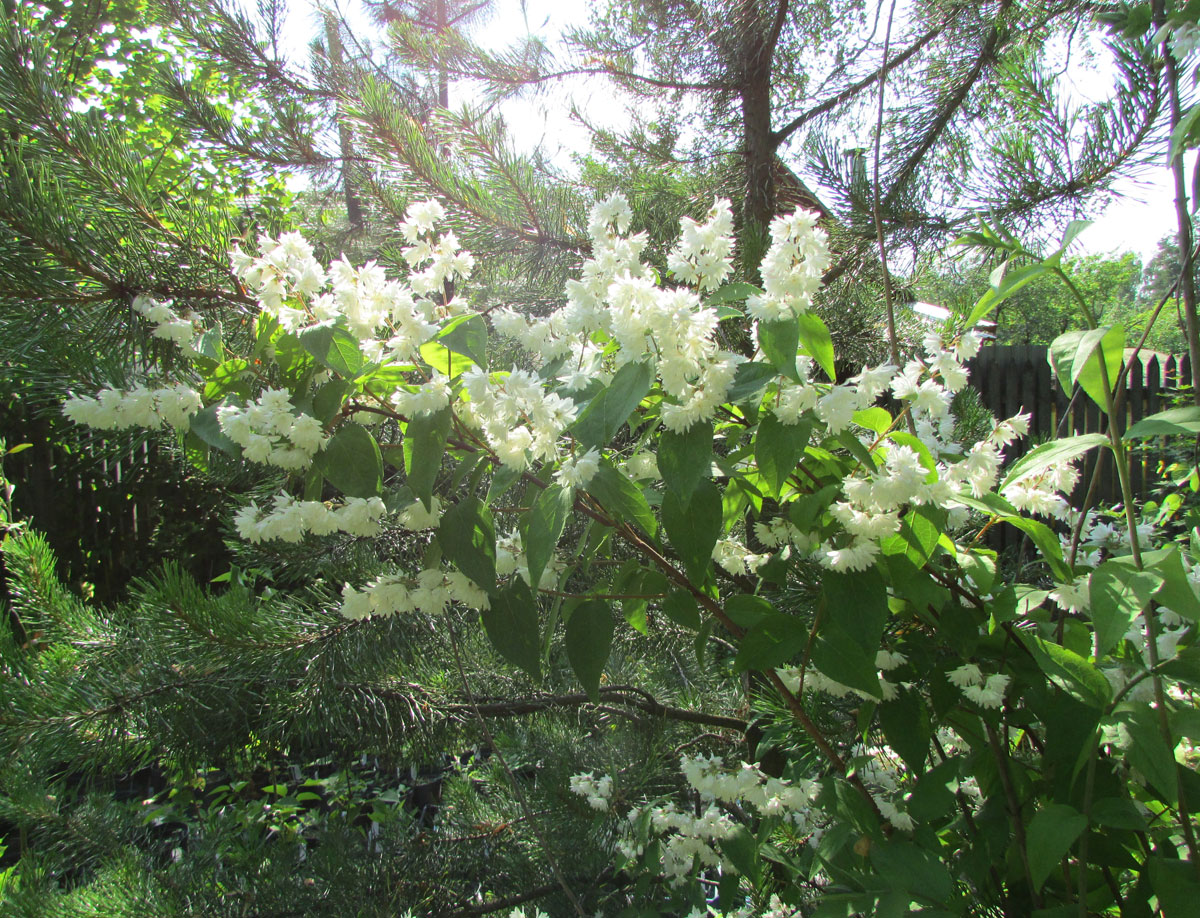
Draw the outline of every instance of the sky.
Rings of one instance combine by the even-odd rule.
[[[627,103],[604,78],[577,77],[565,80],[532,98],[507,102],[501,110],[515,144],[526,151],[539,146],[554,164],[570,172],[572,154],[587,150],[589,131],[565,116],[572,102],[594,125],[619,127],[628,117]],[[1073,247],[1073,254],[1119,254],[1130,250],[1146,261],[1156,252],[1158,240],[1176,229],[1172,186],[1164,152],[1151,167],[1144,169],[1139,176],[1122,179],[1114,187],[1115,197]],[[584,0],[496,0],[492,16],[473,32],[477,40],[493,48],[503,48],[526,34],[536,34],[551,44],[567,27],[585,23],[592,4]],[[1102,74],[1078,65],[1078,55],[1063,68],[1064,92],[1087,99],[1090,92],[1105,92],[1108,82]],[[285,40],[301,55],[317,24],[305,0],[296,1]],[[456,83],[451,90],[451,107],[470,101],[471,86]],[[350,24],[368,32],[376,27],[348,6]],[[1097,52],[1099,61],[1108,52]],[[1190,182],[1192,162],[1187,163]]]

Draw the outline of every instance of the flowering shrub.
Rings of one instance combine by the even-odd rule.
[[[516,342],[524,368],[490,364],[488,322],[463,297],[474,262],[445,231],[437,202],[414,205],[402,227],[409,277],[392,280],[379,266],[321,265],[300,235],[261,239],[257,253],[233,252],[234,271],[260,301],[252,353],[233,354],[219,327],[197,328],[166,305],[140,300],[137,312],[193,358],[195,380],[69,400],[67,416],[97,427],[172,425],[196,444],[290,473],[270,507],[238,510],[234,526],[247,541],[376,535],[384,526],[435,533],[421,565],[344,586],[340,614],[351,620],[475,609],[498,652],[536,680],[557,640],[584,689],[597,700],[619,612],[634,630],[648,631],[647,602],[672,626],[696,630],[698,648],[717,632],[735,648],[726,663],[793,718],[786,745],[803,749],[780,769],[685,754],[678,797],[645,799],[618,774],[579,773],[569,783],[593,818],[619,824],[613,856],[621,870],[659,882],[679,914],[788,915],[819,898],[826,914],[1004,914],[1104,913],[1157,904],[1173,915],[1200,889],[1189,801],[1200,799],[1190,746],[1200,732],[1191,694],[1200,677],[1194,646],[1199,571],[1189,550],[1137,517],[1119,434],[1068,437],[1035,447],[1001,477],[1005,448],[1029,432],[1025,415],[1002,420],[978,443],[956,443],[950,405],[982,340],[971,327],[1021,284],[1019,273],[987,291],[967,321],[928,336],[920,355],[837,381],[831,335],[810,306],[830,257],[815,215],[801,212],[774,220],[760,288],[727,281],[731,268],[731,207],[718,201],[704,222],[688,221],[668,262],[675,282],[666,286],[641,259],[646,237],[630,233],[630,207],[618,195],[596,205],[590,220],[591,254],[558,310],[537,318],[506,307],[490,313],[494,333]],[[1124,345],[1121,329],[1066,334],[1054,346],[1056,372],[1109,412]],[[1067,503],[1080,455],[1109,449],[1127,490],[1121,518],[1080,517]],[[1011,576],[981,538],[996,524],[1017,526],[1036,548],[1037,562]],[[721,323],[749,323],[753,353],[727,349]],[[797,588],[816,596],[812,615],[787,601]],[[587,531],[574,554],[559,546],[569,527]],[[622,562],[616,569],[586,563],[601,552]],[[518,507],[496,508],[508,491],[525,494]]]

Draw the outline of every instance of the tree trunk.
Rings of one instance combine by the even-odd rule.
[[[758,267],[767,248],[769,223],[775,214],[775,174],[774,161],[777,144],[771,129],[771,74],[773,54],[767,45],[754,0],[742,0],[739,10],[742,32],[740,71],[744,145],[745,189],[739,245],[742,263],[748,279],[758,281]]]
[[[354,154],[352,129],[344,119],[339,104],[337,114],[340,153],[341,157],[341,172],[348,224],[352,231],[360,230],[364,224],[364,209],[353,183],[351,169]],[[343,67],[343,51],[336,18],[330,14],[326,16],[325,24],[330,66],[335,73]]]

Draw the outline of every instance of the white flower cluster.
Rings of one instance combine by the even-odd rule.
[[[803,913],[802,908],[785,905],[777,894],[771,896],[765,910],[758,910],[751,905],[718,911],[710,905],[703,908],[695,908],[688,914],[686,918],[799,918]]]
[[[344,585],[341,613],[346,619],[359,620],[371,617],[417,612],[433,615],[443,615],[451,603],[456,602],[472,609],[483,610],[489,607],[488,594],[459,571],[431,568],[419,572],[415,578],[397,573],[381,575],[359,591],[349,584]]]
[[[762,816],[776,816],[789,820],[799,832],[810,833],[825,818],[814,802],[820,790],[816,782],[806,781],[791,782],[765,775],[757,766],[746,763],[731,771],[719,758],[705,756],[685,757],[681,757],[681,772],[706,805],[698,816],[692,809],[682,810],[673,802],[632,810],[627,817],[632,825],[648,818],[649,830],[660,838],[663,871],[673,884],[680,884],[693,875],[697,862],[703,868],[721,867],[725,872],[736,872],[736,868],[719,854],[716,843],[732,834],[738,826],[720,804],[732,804],[755,811]],[[619,843],[618,850],[629,859],[642,853],[642,847],[629,838]]]
[[[523,545],[523,541],[519,531],[515,531],[498,537],[496,547],[496,574],[501,578],[516,575],[526,582],[531,588],[536,589],[544,583],[553,583],[565,568],[565,562],[557,556],[552,557],[543,571],[538,584],[531,584],[527,558]]]
[[[189,348],[195,336],[196,329],[192,317],[181,317],[172,307],[170,302],[162,302],[140,294],[132,302],[132,309],[156,326],[152,336],[173,342],[185,350]]]
[[[751,552],[742,544],[734,539],[718,539],[712,551],[712,559],[725,570],[731,574],[740,576],[755,572],[770,559],[770,554],[758,554]]]
[[[391,403],[401,415],[411,418],[436,413],[449,405],[452,394],[448,378],[435,370],[429,380],[411,388],[399,388],[391,397]]]
[[[1055,464],[1046,469],[1029,474],[1006,484],[1001,493],[1016,509],[1061,520],[1066,520],[1072,508],[1063,493],[1072,491],[1079,479],[1079,472],[1073,461]]]
[[[376,536],[381,528],[380,523],[386,511],[381,498],[349,498],[340,506],[334,507],[326,503],[315,501],[299,501],[284,492],[273,498],[270,510],[265,512],[253,503],[240,509],[235,515],[234,520],[239,536],[252,543],[275,540],[295,543],[301,541],[307,534],[324,535],[341,532],[356,536]]]
[[[613,791],[613,781],[611,776],[603,775],[598,778],[591,772],[574,775],[570,779],[570,789],[573,793],[585,797],[592,808],[601,811],[608,810]]]
[[[298,233],[287,233],[276,239],[262,235],[257,258],[235,246],[231,254],[234,272],[254,292],[264,312],[276,317],[284,330],[297,331],[317,324],[341,321],[360,342],[367,358],[381,362],[409,363],[416,357],[420,346],[436,335],[438,319],[461,312],[457,301],[437,303],[432,297],[445,297],[448,282],[467,277],[473,265],[473,257],[461,251],[452,232],[437,237],[434,229],[445,212],[435,200],[411,205],[400,228],[409,246],[402,251],[405,259],[414,270],[407,283],[388,279],[383,268],[372,261],[357,269],[344,258],[336,260],[327,272],[314,257],[312,246]]]
[[[468,278],[474,266],[474,256],[460,249],[455,233],[447,232],[439,236],[435,235],[437,224],[445,218],[445,210],[439,202],[433,199],[410,206],[399,228],[408,245],[401,254],[412,269],[421,269],[410,276],[410,284],[415,292],[426,296],[445,293],[446,285]]]
[[[562,462],[559,469],[555,474],[556,481],[565,488],[579,488],[586,487],[598,471],[600,455],[598,450],[593,447],[582,455],[569,457]]]
[[[185,431],[189,428],[191,416],[202,408],[202,399],[198,392],[182,384],[156,389],[138,386],[131,390],[103,389],[95,397],[71,396],[65,401],[62,409],[65,416],[73,422],[100,429],[120,430],[138,427],[157,429],[167,425]]]
[[[315,454],[326,445],[328,438],[320,421],[311,415],[296,412],[287,391],[282,389],[268,389],[253,403],[245,407],[223,406],[217,412],[220,428],[232,441],[242,448],[245,457],[255,462],[290,470],[302,470],[310,465]]]
[[[567,426],[574,420],[576,408],[574,401],[545,390],[540,380],[532,373],[514,368],[509,373],[489,373],[477,367],[471,367],[461,378],[470,400],[459,416],[473,427],[482,431],[489,445],[505,466],[519,470],[527,468],[531,460],[557,460],[557,441]]]
[[[898,686],[886,678],[885,672],[894,667],[886,656],[877,655],[876,665],[880,688],[880,695],[876,697],[865,691],[842,684],[820,672],[810,664],[803,672],[803,688],[805,692],[819,692],[837,698],[856,697],[866,701],[873,701],[881,699],[886,702],[896,700],[899,696]],[[777,669],[776,673],[790,691],[797,692],[801,687],[801,669],[794,667]]]
[[[962,691],[964,697],[982,707],[998,709],[1002,706],[1005,692],[1012,677],[1002,674],[995,674],[985,677],[979,667],[975,664],[967,663],[948,673],[949,680]]]
[[[698,287],[702,292],[716,289],[729,274],[732,268],[733,218],[729,200],[717,199],[710,210],[706,222],[699,223],[688,217],[681,218],[681,235],[674,249],[668,257],[668,268],[680,282]]]
[[[760,268],[765,294],[752,296],[746,302],[747,313],[760,322],[772,322],[788,319],[805,312],[811,307],[813,296],[820,287],[830,259],[827,234],[816,225],[819,215],[814,212],[798,210],[792,215],[774,217],[770,225],[771,244]]]
[[[581,280],[567,282],[568,304],[543,319],[531,321],[510,310],[499,311],[493,321],[498,332],[516,338],[523,348],[540,356],[544,362],[564,359],[564,384],[568,392],[609,375],[603,363],[606,354],[590,338],[597,330],[611,337],[619,346],[615,358],[619,364],[652,359],[669,400],[662,407],[662,421],[669,430],[682,431],[713,416],[723,402],[737,367],[746,358],[718,347],[714,336],[718,321],[715,309],[703,307],[697,294],[687,289],[663,290],[639,260],[646,241],[644,234],[628,238],[623,235],[629,224],[629,205],[618,195],[594,206],[588,229],[592,237],[592,257],[584,264]],[[701,242],[712,244],[713,253],[726,245],[719,241],[724,209],[718,202],[709,230],[693,229],[696,238],[687,250],[699,254]],[[704,278],[717,277],[708,271]]]

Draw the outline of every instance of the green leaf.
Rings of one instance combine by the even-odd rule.
[[[421,500],[427,511],[432,509],[433,486],[440,471],[446,443],[452,422],[452,412],[450,406],[432,414],[418,415],[409,421],[405,430],[403,442],[404,465],[408,483],[415,496]]]
[[[538,584],[547,564],[553,556],[553,551],[564,528],[573,503],[573,494],[571,490],[555,485],[547,488],[540,493],[529,511],[520,520],[522,539],[527,558],[530,584]]]
[[[878,710],[879,721],[889,745],[899,754],[914,775],[923,774],[932,736],[932,728],[928,709],[917,691],[901,691],[898,699],[882,704]]]
[[[1165,802],[1172,806],[1178,802],[1177,765],[1172,747],[1168,745],[1161,731],[1157,715],[1148,705],[1140,704],[1123,706],[1118,715],[1128,734],[1130,741],[1125,753],[1128,763],[1142,773],[1151,786]]]
[[[800,314],[797,318],[799,341],[806,353],[813,358],[825,373],[830,382],[836,382],[832,339],[828,328],[819,315],[811,311]]]
[[[382,491],[383,460],[379,447],[373,436],[363,426],[345,420],[340,426],[321,452],[317,455],[315,465],[330,483],[346,496],[366,498],[378,496]]]
[[[222,403],[215,403],[202,409],[190,418],[189,427],[190,432],[195,434],[204,443],[234,457],[240,457],[242,453],[241,448],[227,436],[223,432],[220,427],[217,415],[218,408],[222,407]]]
[[[1200,105],[1192,105],[1182,116],[1172,132],[1170,144],[1170,162],[1174,162],[1185,150],[1193,148],[1200,143]]]
[[[1152,563],[1150,569],[1162,578],[1162,584],[1156,592],[1155,597],[1159,603],[1184,618],[1195,622],[1200,621],[1200,602],[1191,581],[1183,567],[1180,551],[1174,546],[1170,546],[1162,558]]]
[[[313,414],[325,425],[329,425],[337,414],[350,387],[344,380],[334,378],[322,385],[313,396]]]
[[[535,681],[540,679],[541,641],[539,631],[539,618],[535,600],[528,585],[518,576],[506,588],[491,594],[489,608],[480,614],[487,634],[493,645],[503,657],[529,674]],[[472,576],[473,580],[480,584],[480,579]]]
[[[685,501],[690,499],[699,480],[709,477],[712,463],[713,429],[710,422],[694,423],[686,432],[665,431],[660,439],[657,457],[659,470],[667,489],[675,492]]]
[[[419,353],[422,361],[430,367],[451,379],[455,379],[475,365],[474,359],[459,353],[437,340],[432,340],[420,346]]]
[[[663,524],[672,545],[684,564],[689,578],[693,583],[702,584],[710,567],[712,551],[722,531],[722,507],[720,491],[711,481],[703,480],[697,486],[690,500],[684,501],[676,493],[669,491],[664,495],[662,506]]]
[[[1165,918],[1194,918],[1200,899],[1200,884],[1196,880],[1195,868],[1190,862],[1160,857],[1150,857],[1148,861],[1148,871],[1151,884]]]
[[[1019,517],[1002,517],[1006,522],[1027,534],[1049,566],[1056,580],[1063,582],[1071,581],[1074,577],[1062,554],[1061,543],[1057,536],[1047,525],[1036,520]]]
[[[778,498],[788,478],[794,473],[808,443],[812,427],[811,421],[786,426],[772,413],[764,413],[760,419],[754,439],[754,454],[759,471],[771,490],[770,496]]]
[[[1095,628],[1096,657],[1102,657],[1114,648],[1149,603],[1154,593],[1163,583],[1161,575],[1148,571],[1139,571],[1122,559],[1107,561],[1099,566],[1090,578],[1090,612]]]
[[[749,401],[756,396],[761,394],[769,382],[778,375],[778,371],[771,365],[759,362],[747,362],[739,365],[735,373],[734,378],[726,394],[727,401],[731,404],[738,404]]]
[[[917,568],[922,568],[932,556],[938,545],[941,535],[945,528],[945,512],[926,506],[916,506],[902,518],[900,531],[881,542],[881,550],[884,555],[905,554]]]
[[[734,672],[741,672],[747,670],[770,671],[782,665],[804,649],[808,640],[808,629],[801,620],[794,616],[773,611],[747,630],[740,642],[739,649],[734,662]]]
[[[623,473],[604,462],[587,486],[587,490],[607,512],[620,521],[632,522],[653,538],[657,532],[657,521],[641,489]]]
[[[1041,670],[1053,683],[1079,701],[1091,707],[1104,709],[1111,698],[1112,690],[1109,682],[1101,672],[1085,658],[1062,646],[1042,639],[1034,635],[1022,634],[1023,641]]]
[[[483,317],[477,314],[469,314],[455,317],[439,333],[436,340],[451,352],[467,357],[481,368],[486,369],[486,354],[488,335],[487,325]]]
[[[743,302],[751,296],[764,294],[761,289],[749,283],[743,282],[734,282],[721,286],[703,301],[704,307],[715,307],[723,304],[735,302]]]
[[[1051,804],[1042,808],[1032,819],[1026,832],[1028,857],[1033,890],[1040,890],[1049,876],[1059,865],[1087,825],[1087,818],[1070,806],[1063,804]]]
[[[606,447],[649,391],[653,378],[653,368],[646,362],[628,363],[618,370],[611,383],[591,400],[570,428],[574,435],[585,448],[592,447],[601,448]]]
[[[702,625],[702,621],[695,598],[689,593],[681,590],[677,590],[670,593],[662,603],[662,611],[670,620],[683,627],[698,631]]]
[[[565,641],[568,660],[592,702],[599,702],[598,691],[602,672],[610,653],[614,629],[612,614],[607,604],[598,600],[589,600],[574,608],[567,622]]]
[[[893,422],[892,414],[882,407],[876,406],[854,412],[852,420],[856,424],[870,430],[879,435],[884,434],[891,426]]]
[[[873,844],[870,851],[871,861],[880,876],[892,889],[905,890],[935,902],[942,902],[950,896],[953,889],[953,881],[947,869],[937,854],[896,836],[881,843]],[[905,908],[900,914],[909,914]]]
[[[964,326],[971,329],[1014,293],[1046,272],[1047,265],[1038,263],[1002,273],[998,281],[993,281],[993,286],[979,298],[968,317]]]
[[[204,332],[196,345],[197,352],[203,356],[217,363],[223,362],[224,348],[222,337],[222,325],[218,322]]]
[[[1194,436],[1200,433],[1200,406],[1186,406],[1166,410],[1146,417],[1129,428],[1124,435],[1124,439],[1142,439],[1155,436],[1187,435]]]
[[[305,350],[315,358],[318,362],[347,379],[355,379],[367,364],[365,359],[361,353],[357,339],[344,327],[337,325],[320,325],[301,332],[299,338]]]
[[[1094,448],[1108,445],[1108,439],[1104,434],[1092,433],[1061,438],[1040,445],[1032,450],[1011,466],[1001,486],[1000,490],[1023,476],[1035,474],[1055,466],[1060,466],[1070,461]]]
[[[821,623],[812,654],[813,663],[823,674],[847,686],[858,689],[878,699],[882,697],[875,660],[881,644],[882,634],[890,615],[886,585],[878,570],[873,567],[864,571],[851,573],[824,572],[820,602]]]
[[[1109,387],[1115,384],[1124,354],[1124,330],[1120,325],[1082,331],[1067,332],[1055,339],[1050,346],[1049,359],[1064,391],[1069,393],[1076,382],[1102,410],[1106,411],[1104,373]]]
[[[858,640],[848,632],[845,626],[835,622],[822,625],[819,635],[812,648],[812,663],[822,674],[842,684],[862,691],[876,699],[883,699],[875,664],[876,651],[866,651]]]
[[[203,395],[205,402],[219,399],[230,392],[236,392],[246,398],[250,397],[250,392],[247,377],[248,362],[242,358],[235,357],[220,363],[206,377]]]
[[[496,589],[495,558],[496,554],[494,525],[487,507],[477,497],[468,497],[444,512],[438,531],[438,540],[447,558],[464,574],[481,587],[490,592]]]
[[[779,373],[798,382],[800,378],[796,363],[800,338],[800,325],[796,318],[772,322],[760,322],[758,326],[758,340],[764,354]]]

